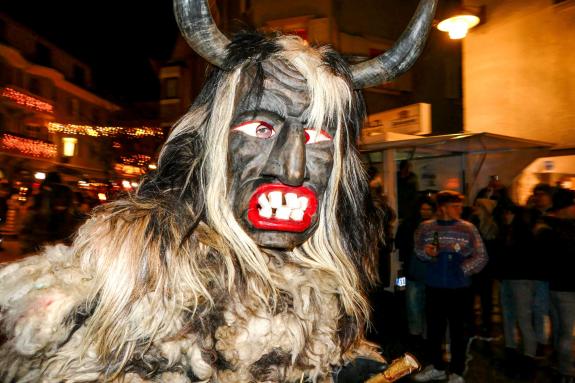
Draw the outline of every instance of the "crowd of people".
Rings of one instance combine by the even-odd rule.
[[[556,368],[559,382],[573,382],[575,374],[573,367],[573,333],[575,322],[575,279],[571,276],[575,265],[575,195],[573,191],[544,184],[537,184],[526,205],[521,206],[510,200],[506,188],[494,176],[488,186],[480,191],[470,205],[465,208],[463,196],[451,190],[425,194],[413,202],[411,211],[402,213],[394,242],[407,280],[405,294],[405,314],[410,347],[428,364],[423,371],[413,377],[420,382],[446,379],[450,383],[464,382],[466,340],[473,336],[492,338],[497,332],[493,324],[494,302],[500,306],[505,350],[500,366],[508,377],[531,379],[544,361],[550,361]],[[450,363],[446,364],[442,347],[449,342],[451,356]]]
[[[97,199],[82,191],[71,187],[63,182],[59,172],[48,172],[46,177],[37,188],[32,188],[31,194],[23,198],[17,189],[13,188],[10,182],[0,182],[0,230],[6,229],[8,212],[11,208],[15,213],[18,219],[13,228],[20,244],[21,252],[25,254],[37,251],[45,244],[59,242],[70,243],[73,234],[81,223],[86,219],[88,214],[92,208],[100,203]]]

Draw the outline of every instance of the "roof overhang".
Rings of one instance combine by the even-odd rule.
[[[379,143],[360,145],[360,151],[366,153],[391,149],[409,153],[411,159],[417,159],[432,158],[450,156],[456,156],[464,154],[482,154],[512,152],[526,150],[549,150],[555,145],[551,143],[489,133],[463,133],[456,134],[421,137],[407,139],[391,140],[384,141]]]
[[[489,133],[461,133],[448,135],[417,137],[419,136],[402,137],[389,133],[386,141],[372,144],[360,145],[360,152],[367,156],[366,160],[376,163],[383,162],[384,168],[396,169],[385,162],[385,156],[378,154],[387,151],[394,151],[393,156],[396,160],[425,161],[432,161],[450,158],[456,159],[451,165],[460,168],[462,191],[468,198],[473,198],[481,187],[487,184],[490,175],[498,175],[504,184],[510,185],[519,173],[537,158],[548,156],[555,145],[551,143]],[[387,182],[394,182],[392,177]]]

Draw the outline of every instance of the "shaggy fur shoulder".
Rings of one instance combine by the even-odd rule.
[[[43,254],[30,257],[23,261],[5,266],[0,272],[0,300],[3,336],[7,339],[2,345],[0,363],[0,371],[3,381],[8,382],[14,381],[33,382],[42,380],[40,370],[45,359],[50,359],[56,364],[63,359],[63,351],[79,344],[76,328],[81,320],[81,312],[87,310],[78,309],[84,305],[92,284],[92,277],[82,273],[74,259],[70,248],[61,245],[48,248]],[[77,312],[77,318],[70,315]]]
[[[221,241],[205,225],[200,224],[186,245],[172,248],[162,243],[163,231],[153,229],[160,218],[164,225],[175,225],[165,212],[139,205],[121,202],[102,211],[83,226],[72,247],[61,245],[47,248],[43,253],[4,267],[0,272],[0,298],[2,330],[6,339],[1,349],[0,378],[5,382],[295,382],[303,381],[330,382],[332,370],[359,355],[374,356],[373,348],[361,342],[356,325],[342,308],[337,280],[329,271],[306,267],[291,261],[288,253],[268,253],[268,268],[274,282],[275,293],[251,284],[249,276],[243,275],[235,260],[223,251]],[[181,243],[180,238],[172,238],[165,243]]]

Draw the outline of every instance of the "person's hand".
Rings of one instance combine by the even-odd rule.
[[[424,247],[424,251],[427,256],[432,257],[437,257],[438,253],[437,248],[435,245],[431,244],[426,244]]]

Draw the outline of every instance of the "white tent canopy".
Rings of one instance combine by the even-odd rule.
[[[554,145],[550,143],[523,139],[489,133],[463,133],[457,134],[421,137],[412,136],[407,139],[403,136],[398,139],[391,134],[387,136],[388,140],[377,143],[361,145],[360,150],[368,162],[381,165],[385,175],[385,189],[393,204],[395,197],[395,160],[410,160],[420,179],[420,189],[434,188],[439,190],[445,188],[458,189],[470,199],[475,197],[477,191],[486,185],[491,175],[497,175],[505,185],[511,185],[518,174],[535,159],[546,155]]]

